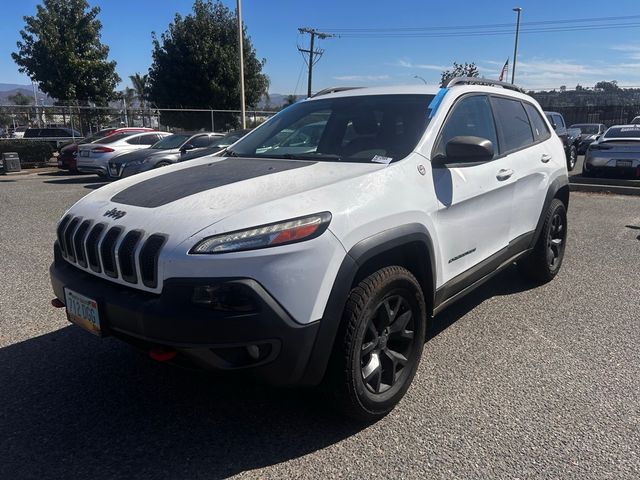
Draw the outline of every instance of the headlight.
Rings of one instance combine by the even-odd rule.
[[[190,250],[190,254],[209,254],[235,252],[283,245],[312,239],[322,234],[327,228],[331,219],[331,215],[328,211],[320,213],[238,231],[213,236],[203,239]]]

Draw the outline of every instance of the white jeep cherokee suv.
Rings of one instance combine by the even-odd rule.
[[[509,84],[459,77],[441,89],[424,85],[415,86],[329,90],[292,105],[227,149],[220,157],[209,156],[117,181],[90,193],[70,208],[58,224],[55,260],[50,270],[56,306],[66,305],[69,320],[99,334],[112,335],[144,349],[156,360],[189,360],[206,368],[249,371],[271,384],[320,385],[350,416],[372,420],[389,413],[410,386],[422,354],[426,324],[434,315],[502,269],[516,262],[525,274],[541,282],[552,280],[561,266],[566,241],[569,192],[563,145],[550,127],[537,102]]]

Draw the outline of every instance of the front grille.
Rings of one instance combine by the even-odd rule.
[[[162,234],[151,234],[145,238],[144,232],[140,230],[133,230],[126,232],[124,228],[119,226],[108,228],[105,223],[97,223],[92,225],[92,221],[68,215],[61,220],[57,230],[58,241],[63,256],[67,261],[85,269],[89,269],[97,274],[104,275],[112,279],[121,279],[130,284],[141,284],[149,288],[156,288],[158,284],[158,261],[161,250],[167,240],[167,236]]]

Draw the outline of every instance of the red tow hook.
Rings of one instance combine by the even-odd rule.
[[[177,354],[177,351],[173,350],[168,350],[164,348],[159,347],[149,350],[148,354],[151,359],[161,362],[171,361]]]
[[[51,305],[56,308],[61,308],[65,307],[65,304],[60,300],[57,298],[55,298],[51,300]]]

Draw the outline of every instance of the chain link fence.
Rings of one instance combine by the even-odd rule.
[[[147,127],[170,132],[201,131],[225,132],[241,127],[241,110],[193,109],[129,108],[78,106],[30,106],[0,105],[0,133],[5,137],[10,136],[15,129],[21,127],[35,128],[58,127],[70,128],[78,132],[84,137],[102,129],[112,127]],[[247,127],[251,128],[260,124],[278,112],[261,110],[247,110],[245,119]]]

